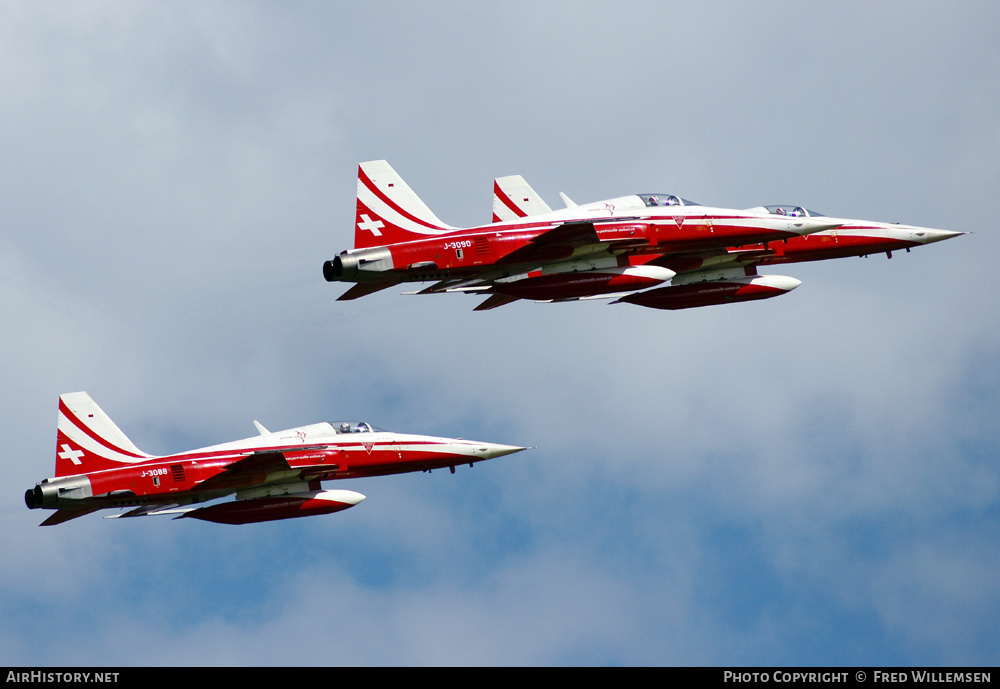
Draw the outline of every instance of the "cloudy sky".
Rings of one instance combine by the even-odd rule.
[[[0,516],[0,662],[6,665],[422,664],[995,664],[1000,662],[1000,461],[1000,309],[996,307],[1000,161],[1000,6],[995,2],[789,2],[642,3],[5,2],[0,5],[0,421],[5,441]],[[490,220],[493,177],[521,173],[554,208],[561,190],[580,202],[645,191],[668,192],[722,207],[795,202],[828,214],[974,233],[902,254],[779,267],[804,284],[781,299],[671,313],[601,302],[513,305],[473,314],[477,300],[459,295],[415,297],[388,290],[351,303],[334,301],[346,286],[324,283],[320,265],[352,242],[357,164],[386,158],[444,222],[463,227]],[[57,396],[86,389],[141,449],[165,454],[254,435],[253,418],[272,430],[345,417],[400,431],[475,438],[538,448],[457,471],[326,484],[364,492],[369,500],[341,515],[237,527],[159,518],[107,521],[94,514],[50,529],[23,502],[23,492],[53,472]]]

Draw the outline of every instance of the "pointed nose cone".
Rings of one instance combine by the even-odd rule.
[[[964,234],[964,232],[959,232],[916,227],[911,229],[911,236],[912,240],[923,244],[927,244],[945,240]]]
[[[475,443],[473,447],[473,455],[477,458],[486,459],[490,459],[519,452],[530,448],[524,447],[490,443]]]

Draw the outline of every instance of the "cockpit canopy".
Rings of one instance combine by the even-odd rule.
[[[813,211],[808,210],[800,206],[790,205],[769,205],[764,207],[769,213],[777,215],[783,215],[791,217],[826,217],[821,214]]]
[[[382,431],[383,429],[377,428],[363,421],[361,422],[333,422],[333,427],[338,434],[357,433],[369,433]]]
[[[647,207],[687,206],[695,206],[702,205],[691,201],[683,199],[675,195],[669,194],[638,194]]]

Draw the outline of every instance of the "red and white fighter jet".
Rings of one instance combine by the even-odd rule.
[[[24,494],[27,507],[58,510],[41,524],[55,525],[104,508],[134,508],[113,518],[167,514],[229,524],[243,524],[332,513],[350,508],[365,499],[365,495],[349,490],[323,490],[321,481],[430,470],[472,463],[522,451],[528,448],[458,439],[391,433],[361,422],[319,423],[272,433],[255,421],[259,436],[168,456],[153,456],[139,450],[85,392],[62,394],[59,400],[55,477],[43,480]],[[193,505],[235,494],[236,500],[200,507]]]
[[[958,236],[964,233],[897,224],[828,217],[795,205],[773,205],[753,208],[746,212],[765,213],[777,218],[806,218],[829,223],[829,228],[776,241],[740,244],[721,249],[667,251],[656,257],[630,255],[630,263],[661,266],[673,272],[669,285],[633,292],[616,301],[661,309],[679,309],[768,298],[784,294],[801,284],[798,279],[777,275],[758,275],[756,266],[811,261],[884,253],[891,259],[892,253]],[[519,174],[494,180],[493,221],[498,223],[549,213],[549,207]],[[590,276],[590,292],[580,289],[570,294],[565,285],[547,286],[543,276],[523,278],[512,283],[492,285],[491,291],[527,299],[550,300],[611,296],[613,281],[601,282],[599,270]],[[691,205],[687,201],[665,194],[639,196],[645,198],[668,199],[671,205]],[[569,208],[573,202],[561,195]]]
[[[323,272],[326,280],[357,283],[338,299],[354,299],[403,282],[436,281],[417,293],[462,292],[489,295],[477,310],[490,309],[520,298],[559,300],[649,288],[672,278],[677,272],[656,260],[666,254],[700,254],[725,251],[727,247],[789,239],[839,226],[825,218],[779,216],[762,209],[738,210],[708,207],[687,203],[673,195],[631,195],[583,205],[568,203],[565,209],[553,211],[542,203],[539,213],[513,213],[485,226],[464,229],[448,226],[436,217],[386,161],[369,161],[359,165],[354,247],[324,263]]]

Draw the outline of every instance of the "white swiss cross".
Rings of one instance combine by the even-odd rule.
[[[358,223],[358,229],[365,231],[371,231],[374,236],[381,236],[380,228],[384,227],[384,223],[380,221],[371,219],[369,215],[363,213],[361,216],[363,222]]]
[[[68,444],[63,444],[60,449],[64,450],[57,455],[61,458],[71,460],[76,466],[81,464],[80,458],[84,456],[84,452],[79,450],[73,450]]]

